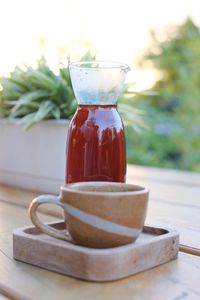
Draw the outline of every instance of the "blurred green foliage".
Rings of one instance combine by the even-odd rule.
[[[50,68],[45,58],[43,56],[38,62],[37,67],[33,68],[29,66],[24,66],[24,68],[15,67],[8,77],[1,77],[0,80],[1,87],[0,96],[0,118],[17,119],[17,122],[24,125],[24,129],[28,129],[38,122],[45,119],[71,119],[75,112],[77,105],[71,83],[69,69],[69,60],[66,66],[59,66],[57,73]],[[120,102],[119,109],[125,123],[137,130],[142,127],[145,127],[143,120],[143,116],[140,110],[134,108],[129,102],[126,97],[126,94],[130,95],[128,91],[129,86],[126,85]],[[95,60],[95,56],[89,51],[79,59],[83,61]]]
[[[68,62],[66,66],[59,66],[57,74],[50,68],[45,58],[41,57],[38,61],[37,67],[33,68],[29,66],[25,66],[21,68],[17,66],[13,70],[8,77],[1,77],[0,82],[2,90],[0,92],[0,118],[18,119],[18,123],[23,124],[25,129],[28,129],[36,123],[44,119],[70,119],[76,111],[76,102],[70,78]],[[95,58],[89,51],[80,59],[85,60],[93,59]]]
[[[128,161],[137,164],[196,171],[200,171],[200,30],[191,19],[188,19],[181,25],[171,32],[163,42],[156,38],[156,33],[152,33],[152,46],[145,54],[142,58],[143,63],[150,61],[156,69],[161,72],[161,79],[156,82],[151,91],[157,91],[157,95],[150,97],[135,97],[134,106],[146,111],[146,122],[149,126],[149,130],[143,131],[141,135],[134,135],[127,127],[127,141]]]

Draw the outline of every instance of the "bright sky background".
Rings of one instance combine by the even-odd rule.
[[[176,24],[180,24],[187,16],[191,16],[196,23],[200,24],[200,0],[170,0],[166,1],[156,0],[142,0],[138,1],[132,0],[0,0],[0,8],[1,12],[0,23],[0,74],[7,74],[17,64],[22,64],[22,62],[33,64],[41,52],[39,42],[44,44],[44,52],[51,66],[57,65],[61,54],[70,51],[74,60],[79,52],[83,51],[80,41],[84,39],[88,41],[86,44],[91,45],[98,50],[98,59],[122,61],[128,63],[133,69],[131,76],[137,83],[137,89],[149,88],[155,77],[155,73],[148,71],[140,71],[133,65],[137,58],[150,43],[149,31],[152,29],[160,30],[169,25]]]

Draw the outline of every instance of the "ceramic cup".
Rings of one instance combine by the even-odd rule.
[[[59,196],[42,195],[34,199],[30,205],[29,212],[33,224],[43,232],[55,238],[73,242],[79,245],[95,248],[108,248],[122,245],[134,242],[139,235],[143,228],[147,210],[148,198],[149,191],[143,187],[131,184],[107,182],[81,182],[62,186]],[[66,232],[63,232],[42,223],[39,219],[36,213],[38,206],[45,203],[56,204],[63,208],[64,212],[66,228]]]

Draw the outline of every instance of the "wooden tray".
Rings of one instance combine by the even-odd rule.
[[[83,247],[53,238],[42,233],[36,227],[29,227],[17,229],[13,232],[13,255],[15,259],[50,270],[85,280],[96,281],[110,281],[119,279],[148,269],[164,263],[176,258],[178,253],[179,236],[177,231],[165,228],[161,228],[149,226],[145,226],[143,231],[135,243],[118,247],[106,249],[95,249]],[[64,223],[61,221],[48,224],[58,230],[64,230]]]

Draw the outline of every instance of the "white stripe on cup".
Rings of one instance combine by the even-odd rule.
[[[74,217],[87,224],[110,233],[124,235],[124,236],[133,237],[137,237],[141,231],[142,230],[138,229],[131,228],[108,221],[96,216],[89,214],[78,209],[68,204],[64,203],[61,203],[68,212],[70,214]]]

